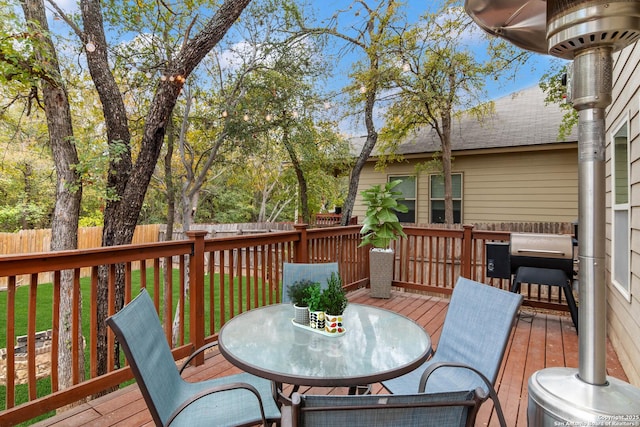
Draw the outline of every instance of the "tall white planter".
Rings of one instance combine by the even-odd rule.
[[[370,252],[370,296],[377,298],[390,298],[395,254],[392,249],[382,249],[372,248]]]

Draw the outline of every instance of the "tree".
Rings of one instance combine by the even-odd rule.
[[[318,46],[299,40],[285,40],[284,36],[292,24],[292,18],[300,15],[295,5],[285,2],[269,2],[260,9],[259,20],[261,24],[248,29],[251,34],[260,34],[255,29],[264,26],[262,38],[248,37],[247,57],[260,52],[251,72],[245,76],[243,84],[244,96],[230,109],[224,110],[229,113],[227,119],[242,118],[233,128],[234,139],[241,145],[251,150],[251,158],[257,153],[262,157],[283,152],[287,155],[286,168],[283,167],[284,158],[276,170],[287,176],[290,170],[296,177],[298,204],[303,222],[309,223],[311,219],[310,180],[322,164],[326,164],[326,156],[323,150],[328,148],[327,140],[337,144],[341,143],[338,138],[328,138],[327,130],[320,118],[319,110],[323,104],[314,90],[314,83],[321,79],[328,66],[324,61]],[[266,218],[267,197],[277,188],[262,181],[259,196],[255,203],[260,206],[258,218]],[[264,149],[265,144],[270,146],[278,144],[282,149],[271,147]],[[261,182],[254,176],[253,183]]]
[[[79,162],[75,144],[69,101],[54,44],[48,27],[43,0],[23,0],[21,4],[27,31],[17,31],[10,26],[17,23],[18,19],[15,13],[7,14],[9,25],[2,28],[3,42],[0,47],[0,67],[3,72],[3,79],[7,84],[16,83],[29,90],[28,101],[28,109],[34,104],[43,109],[46,117],[49,140],[49,145],[56,168],[55,205],[53,215],[51,238],[51,251],[77,248],[77,231],[82,193],[82,184],[76,169]],[[73,338],[71,324],[81,325],[81,318],[71,319],[72,314],[77,311],[71,308],[81,305],[81,301],[73,296],[73,271],[63,271],[60,283],[60,297],[58,386],[63,389],[77,382],[82,378],[73,378],[73,357],[78,362],[78,372],[84,372],[84,359],[81,348],[74,356],[71,344]],[[25,163],[23,171],[25,178],[32,173],[29,163]],[[3,9],[15,12],[12,4],[3,4]],[[82,330],[78,329],[77,342],[82,342]]]
[[[178,143],[181,168],[183,174],[181,178],[181,198],[183,231],[189,230],[191,222],[197,211],[200,194],[207,180],[211,178],[213,166],[219,166],[213,174],[218,175],[222,173],[225,166],[221,166],[231,161],[236,151],[244,152],[251,151],[257,143],[244,137],[252,128],[244,119],[238,107],[246,97],[246,80],[260,69],[266,60],[257,40],[265,16],[273,16],[262,9],[260,4],[248,11],[247,17],[241,24],[243,30],[251,34],[250,38],[254,43],[246,43],[237,50],[232,46],[225,52],[227,59],[231,57],[241,65],[227,69],[220,63],[222,52],[212,52],[208,61],[206,80],[212,84],[208,88],[201,85],[199,89],[187,88],[180,127]],[[194,106],[195,100],[199,101],[197,111]]]
[[[480,120],[492,111],[493,103],[480,101],[486,98],[485,84],[488,77],[497,78],[513,64],[523,62],[530,54],[512,49],[508,43],[493,38],[484,56],[474,53],[465,41],[474,25],[462,7],[456,6],[456,1],[446,1],[441,9],[434,13],[427,13],[416,24],[386,40],[389,47],[386,63],[392,65],[388,73],[393,76],[389,107],[385,113],[386,122],[383,132],[381,152],[393,154],[395,149],[408,133],[423,125],[436,131],[441,143],[440,164],[444,182],[445,204],[445,223],[453,224],[451,129],[455,116],[462,111],[473,114]]]
[[[71,26],[83,45],[90,74],[97,90],[103,108],[109,151],[109,169],[107,179],[107,199],[104,214],[103,247],[130,243],[144,201],[144,197],[163,145],[166,129],[176,102],[186,80],[209,51],[218,43],[251,0],[225,0],[208,21],[202,22],[196,17],[187,27],[181,27],[183,42],[174,54],[164,62],[155,65],[161,74],[159,78],[142,127],[137,155],[133,156],[134,147],[125,103],[109,58],[109,51],[100,0],[80,0],[82,26],[78,24],[69,17],[53,2],[57,15]],[[98,356],[98,373],[105,373],[107,366],[106,320],[107,314],[107,272],[102,270],[97,294]],[[123,305],[123,268],[117,272],[116,309]],[[166,12],[167,5],[163,2],[153,4]],[[135,15],[128,15],[121,18],[135,20]],[[198,32],[192,37],[191,32],[197,28]]]
[[[375,2],[360,0],[354,0],[347,8],[336,12],[327,26],[310,28],[304,22],[300,23],[301,33],[295,37],[303,37],[307,35],[322,35],[334,37],[347,43],[347,50],[359,50],[363,55],[363,59],[355,64],[351,75],[352,83],[345,89],[351,96],[351,106],[360,106],[364,120],[367,134],[362,149],[354,163],[351,172],[347,196],[344,201],[342,213],[342,225],[347,225],[350,221],[357,193],[360,174],[367,160],[371,154],[378,140],[378,134],[374,117],[374,108],[381,89],[385,87],[388,77],[384,73],[383,59],[387,54],[386,41],[390,36],[395,24],[401,20],[400,9],[401,4],[395,0],[386,0]],[[363,16],[358,24],[350,26],[352,33],[338,29],[337,20],[347,12],[352,12],[355,17]],[[370,6],[371,2],[375,7]]]

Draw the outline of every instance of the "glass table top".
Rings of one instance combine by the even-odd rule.
[[[427,359],[431,346],[430,337],[422,327],[410,319],[396,313],[380,308],[356,304],[349,304],[343,316],[343,324],[346,330],[345,335],[330,337],[292,325],[295,310],[291,304],[278,304],[251,310],[235,317],[225,324],[219,334],[219,347],[221,352],[230,362],[246,371],[277,382],[315,386],[350,386],[381,381],[399,376],[416,368]]]

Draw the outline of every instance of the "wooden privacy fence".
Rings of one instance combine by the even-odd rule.
[[[24,230],[14,233],[4,233],[0,232],[0,255],[42,252],[47,252],[50,250],[51,236],[51,229],[40,229],[38,230]],[[102,236],[102,227],[80,227],[78,230],[78,249],[96,248],[101,246]],[[149,225],[140,225],[136,227],[132,243],[149,243],[158,241],[159,232],[163,225],[157,224],[151,224]]]
[[[16,233],[0,233],[0,255],[8,255],[34,253],[45,253],[50,251],[51,237],[51,229],[39,229],[37,230],[22,230]],[[97,248],[101,247],[102,239],[102,227],[80,227],[78,230],[78,249],[84,249]],[[132,243],[134,244],[158,242],[162,225],[158,224],[138,225],[135,230]],[[18,286],[27,283],[29,278],[26,276],[17,276],[16,281]],[[53,277],[50,273],[45,273],[40,279],[42,281],[53,282]],[[6,288],[7,284],[7,278],[0,276],[0,288]],[[81,277],[89,277],[90,273],[90,269],[86,268],[80,271]],[[139,269],[139,263],[135,263],[133,269]]]
[[[128,367],[119,369],[115,364],[115,338],[109,330],[107,340],[107,373],[98,374],[97,317],[97,296],[100,270],[106,272],[109,315],[115,312],[115,292],[117,272],[120,268],[124,274],[124,299],[127,303],[142,288],[148,289],[153,299],[175,359],[184,358],[198,347],[216,339],[221,326],[232,317],[258,306],[280,302],[282,266],[284,262],[338,262],[344,286],[349,290],[369,284],[368,247],[360,247],[360,225],[309,229],[304,225],[296,225],[294,230],[206,239],[207,231],[189,231],[187,240],[150,243],[47,253],[0,256],[0,278],[7,283],[6,291],[0,294],[0,306],[6,307],[0,316],[6,320],[0,335],[6,348],[3,369],[6,374],[6,385],[0,399],[4,398],[4,407],[0,408],[0,425],[13,425],[116,386],[133,378]],[[405,291],[451,293],[456,280],[460,275],[502,288],[508,288],[508,280],[491,280],[484,275],[485,242],[509,240],[509,232],[475,230],[471,225],[456,229],[405,227],[407,237],[395,242],[396,256],[393,285]],[[70,271],[74,306],[81,300],[86,308],[82,314],[90,319],[81,325],[79,309],[71,318],[71,329],[77,332],[69,345],[72,350],[74,386],[60,391],[57,374],[58,356],[58,333],[62,279]],[[37,381],[36,331],[52,328],[50,378]],[[17,385],[15,341],[18,335],[26,335],[26,385]],[[565,302],[534,290],[527,295],[527,303],[566,310]],[[27,401],[17,400],[19,387],[26,388]],[[81,283],[81,271],[89,271],[88,285]],[[80,359],[86,360],[87,372],[81,372],[78,368]],[[29,300],[23,306],[16,303],[18,294]],[[50,387],[37,387],[38,381],[50,381]],[[170,274],[163,268],[167,264],[174,266]],[[18,278],[23,278],[24,287],[18,288]],[[43,298],[50,298],[51,303],[41,304]],[[176,334],[172,327],[177,317]],[[133,266],[140,265],[139,273]]]

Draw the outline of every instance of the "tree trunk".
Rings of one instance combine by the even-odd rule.
[[[298,182],[299,192],[299,202],[302,213],[302,222],[308,224],[309,224],[311,219],[308,204],[308,188],[306,178],[300,162],[294,148],[290,142],[288,130],[284,127],[283,132],[283,144],[290,157]]]
[[[268,218],[266,212],[267,208],[267,204],[273,191],[277,184],[277,180],[275,180],[270,185],[260,191],[260,206],[258,218],[258,222],[269,222],[273,221],[270,215]],[[272,214],[274,213],[272,210]],[[279,174],[280,176],[280,169]]]
[[[22,212],[20,218],[21,229],[26,230],[30,228],[32,224],[30,224],[28,212],[28,205],[34,201],[34,194],[32,181],[33,167],[26,160],[21,171],[22,173],[24,185],[24,193],[26,197],[25,204],[24,202]]]
[[[125,227],[118,213],[125,201],[122,196],[125,191],[132,167],[132,161],[130,147],[130,134],[124,101],[109,66],[100,0],[82,0],[80,5],[84,27],[82,44],[94,47],[85,49],[89,71],[102,104],[109,150],[109,169],[107,179],[107,191],[116,197],[108,197],[104,212],[103,246],[111,246],[130,242],[135,228]],[[100,267],[99,272],[99,280],[96,298],[97,306],[97,374],[106,374],[108,365],[106,320],[108,314],[108,268]],[[117,268],[115,301],[117,310],[122,307],[124,301],[123,288],[123,267]],[[118,228],[120,238],[114,238],[113,228]],[[118,366],[117,354],[112,363]]]
[[[175,207],[176,191],[173,179],[172,164],[175,137],[174,132],[174,126],[172,121],[170,121],[167,130],[167,150],[164,159],[164,176],[166,188],[167,213],[166,226],[165,241],[171,241],[173,238],[173,234],[175,219]]]
[[[172,166],[172,161],[175,142],[175,129],[173,120],[170,120],[167,127],[167,148],[164,160],[164,177],[166,188],[167,214],[166,225],[166,229],[164,241],[171,241],[173,238],[173,234],[175,218],[175,187],[173,179]],[[162,259],[161,266],[164,270],[163,285],[165,300],[166,305],[166,296],[170,294],[172,290],[169,287],[169,278],[172,273],[172,257]],[[172,344],[175,346],[177,342],[178,328],[178,321],[180,314],[180,307],[178,306],[175,316],[172,329]]]
[[[341,223],[341,225],[349,225],[353,213],[353,209],[357,195],[360,175],[363,168],[366,162],[377,142],[378,133],[374,130],[368,134],[368,135],[361,153],[355,163],[350,176],[348,193],[343,205]]]
[[[442,151],[442,165],[444,180],[444,191],[445,213],[445,224],[454,224],[453,209],[452,186],[452,161],[451,138],[451,113],[443,114],[442,121],[442,139],[441,143]]]
[[[375,128],[375,123],[373,119],[373,112],[377,89],[377,85],[373,84],[371,89],[368,89],[365,104],[365,123],[367,131],[367,138],[359,156],[354,164],[350,178],[348,193],[343,205],[341,225],[348,225],[352,215],[358,189],[360,174],[373,150],[377,142],[378,134]],[[379,65],[376,57],[370,59],[371,67],[372,70],[377,70]]]
[[[84,26],[83,43],[92,43],[95,48],[86,50],[89,69],[103,106],[108,140],[112,156],[109,168],[108,185],[117,197],[109,198],[104,215],[103,246],[111,246],[131,243],[132,238],[147,188],[159,157],[167,125],[185,80],[211,49],[218,43],[251,0],[226,0],[199,34],[185,43],[172,62],[166,64],[165,75],[175,78],[159,82],[145,121],[141,146],[135,165],[131,162],[130,136],[124,103],[109,67],[102,15],[99,0],[81,0],[81,9]],[[106,327],[108,286],[106,272],[102,272],[98,289],[97,301],[98,311],[98,374],[107,372],[107,358]],[[118,284],[116,288],[116,309],[122,306],[122,274],[117,274]]]
[[[36,49],[36,58],[40,63],[49,65],[47,72],[49,79],[41,81],[52,154],[56,170],[56,200],[52,222],[51,243],[50,250],[55,251],[77,248],[78,226],[82,188],[81,181],[74,168],[78,163],[78,157],[73,138],[73,130],[68,96],[62,81],[58,60],[52,40],[48,36],[49,32],[43,0],[24,0],[22,5],[30,30],[34,30],[41,35],[43,51]],[[78,339],[82,347],[81,309],[77,319],[72,319],[73,305],[81,306],[81,300],[73,301],[73,271],[67,270],[62,272],[61,278],[58,352],[58,388],[63,389],[83,380],[84,370],[84,358],[82,348],[75,358],[81,378],[73,378],[72,329],[73,322],[80,326]],[[39,25],[40,29],[34,27],[33,23]]]

